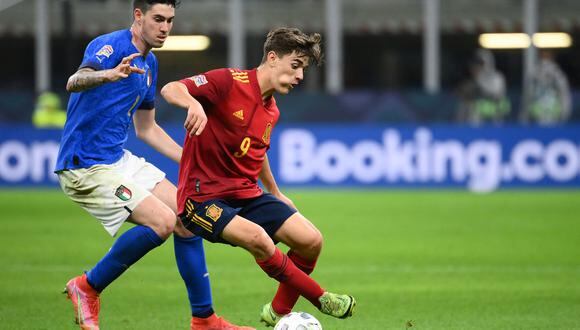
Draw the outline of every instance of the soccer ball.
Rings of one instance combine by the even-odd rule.
[[[307,313],[303,312],[292,312],[282,317],[273,330],[322,330],[322,326],[320,322],[313,316]]]

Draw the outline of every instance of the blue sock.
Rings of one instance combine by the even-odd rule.
[[[162,244],[163,240],[149,227],[145,226],[137,225],[124,233],[117,239],[107,254],[98,262],[96,266],[87,273],[87,280],[92,287],[99,292],[103,290],[127,269],[152,249]]]
[[[214,312],[212,306],[212,298],[209,277],[206,264],[202,238],[197,236],[188,238],[180,237],[174,234],[174,244],[175,256],[180,275],[185,283],[188,293],[191,308],[192,316],[204,318],[211,316]]]

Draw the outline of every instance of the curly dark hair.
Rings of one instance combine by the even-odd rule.
[[[267,55],[270,51],[274,51],[279,57],[289,54],[295,51],[298,54],[309,57],[309,61],[319,66],[322,61],[321,35],[317,33],[307,34],[296,28],[291,28],[284,27],[271,30],[268,34],[264,46],[262,63],[266,62]]]
[[[158,4],[166,4],[170,5],[175,8],[179,6],[180,2],[180,0],[133,0],[133,10],[137,8],[138,8],[144,13],[148,11],[153,5]]]

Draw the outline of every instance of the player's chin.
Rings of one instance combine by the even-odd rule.
[[[154,38],[156,39],[152,40],[151,45],[153,48],[161,48],[164,44],[166,40],[166,38]]]
[[[284,95],[288,94],[293,88],[293,86],[291,85],[282,85],[284,86],[280,86],[277,90],[278,93]]]
[[[159,48],[163,47],[165,40],[161,41],[157,40],[155,42],[151,43],[153,49],[154,48]]]

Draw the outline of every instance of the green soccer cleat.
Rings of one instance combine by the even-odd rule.
[[[265,323],[266,326],[270,327],[274,327],[283,316],[284,315],[278,315],[273,309],[271,305],[271,303],[267,303],[267,304],[263,306],[260,316],[260,322]]]
[[[356,304],[356,300],[352,296],[348,295],[343,295],[325,292],[319,299],[321,305],[320,310],[322,313],[339,318],[346,318],[352,316],[354,308]]]

